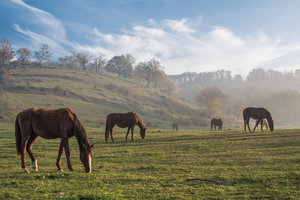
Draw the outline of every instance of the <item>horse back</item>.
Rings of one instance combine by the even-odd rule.
[[[124,128],[133,126],[137,124],[137,120],[136,113],[132,112],[127,112],[129,113],[112,113],[107,116],[107,124],[110,126],[114,126],[115,124],[121,128]]]
[[[271,115],[269,111],[267,109],[260,107],[259,108],[255,107],[248,107],[243,110],[243,114],[244,120],[247,119],[251,118],[256,119],[262,119],[266,118]]]
[[[25,110],[18,114],[17,118],[19,122],[22,131],[28,134],[34,134],[38,136],[49,139],[66,137],[70,137],[74,135],[73,131],[74,125],[75,114],[71,110],[67,108],[63,108],[55,110],[46,109],[42,108],[32,108]]]

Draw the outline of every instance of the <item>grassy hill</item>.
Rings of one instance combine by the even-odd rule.
[[[134,111],[141,115],[148,127],[159,128],[164,127],[169,128],[174,120],[179,121],[181,125],[190,126],[200,126],[206,125],[206,120],[203,113],[200,108],[181,99],[158,90],[138,83],[129,79],[124,79],[108,74],[97,74],[89,72],[84,72],[70,69],[52,68],[47,68],[41,67],[39,68],[18,68],[10,71],[11,78],[5,89],[1,94],[0,99],[0,120],[6,122],[12,122],[18,112],[31,107],[43,107],[53,109],[64,107],[68,107],[76,112],[83,123],[92,126],[104,125],[105,121],[106,115],[112,112],[123,112]]]

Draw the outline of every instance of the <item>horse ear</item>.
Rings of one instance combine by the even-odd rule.
[[[95,144],[93,144],[92,143],[91,148],[93,148]]]

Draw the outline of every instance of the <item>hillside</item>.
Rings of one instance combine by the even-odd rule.
[[[205,114],[195,105],[191,104],[184,100],[138,83],[129,79],[124,79],[108,74],[98,74],[70,69],[52,68],[47,68],[42,67],[38,68],[18,68],[10,71],[10,80],[1,94],[0,99],[0,121],[12,122],[18,112],[31,107],[43,107],[53,109],[64,107],[68,107],[76,112],[81,120],[86,124],[96,126],[104,126],[106,115],[112,112],[123,112],[134,111],[141,115],[148,127],[159,128],[163,127],[170,128],[172,122],[176,120],[183,126],[202,126],[206,124]]]

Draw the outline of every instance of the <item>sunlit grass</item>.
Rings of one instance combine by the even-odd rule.
[[[20,159],[16,154],[13,128],[13,124],[1,124],[0,134],[1,190],[0,199],[60,199],[170,199],[296,199],[300,198],[300,130],[277,130],[272,133],[268,132],[264,133],[259,132],[252,134],[241,131],[224,131],[220,132],[200,131],[185,131],[173,132],[169,131],[155,132],[149,132],[146,139],[142,140],[136,130],[135,136],[135,142],[125,142],[125,129],[117,129],[115,133],[116,143],[109,142],[105,144],[103,129],[86,127],[90,138],[90,143],[96,143],[94,151],[95,155],[93,159],[93,170],[91,174],[84,173],[84,169],[79,159],[79,152],[77,142],[75,138],[70,139],[71,151],[71,160],[75,172],[69,172],[66,166],[65,154],[62,159],[62,166],[65,171],[61,173],[57,172],[55,164],[59,146],[59,140],[48,140],[40,138],[32,149],[38,160],[39,172],[34,172],[31,168],[31,163],[28,155],[26,155],[28,167],[30,174],[23,174],[20,165]],[[198,181],[186,181],[190,178],[205,178],[224,183],[231,183],[235,186],[219,185],[210,182]]]

